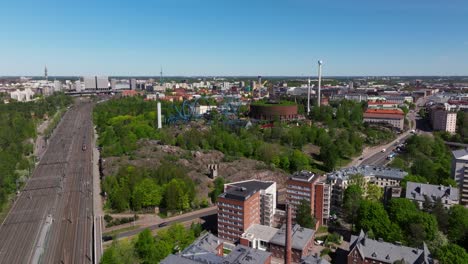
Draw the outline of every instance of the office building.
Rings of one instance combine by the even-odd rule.
[[[390,124],[391,126],[400,130],[404,130],[404,119],[405,117],[403,112],[399,109],[373,109],[369,108],[364,112],[363,117],[363,121],[366,123],[379,123],[384,124],[382,123]]]
[[[450,186],[436,185],[420,183],[412,182],[407,182],[406,191],[405,197],[410,200],[417,202],[417,203],[422,210],[423,206],[423,202],[428,202],[432,204],[436,203],[436,201],[440,199],[444,207],[448,208],[454,205],[459,203],[459,190],[456,188]]]
[[[460,197],[460,204],[468,205],[468,148],[452,151],[452,157],[451,174],[452,178],[456,181],[459,189]]]
[[[254,180],[245,181],[227,184],[225,186],[224,193],[218,197],[218,235],[220,238],[236,242],[247,229],[254,224],[273,225],[274,216],[276,204],[276,182],[267,182]]]
[[[347,258],[347,264],[366,264],[371,263],[392,264],[396,263],[415,264],[433,264],[434,261],[425,243],[423,243],[423,249],[407,247],[400,244],[394,244],[386,242],[380,239],[376,240],[368,238],[366,234],[361,230],[359,236],[351,235],[350,248]]]
[[[429,112],[430,116],[430,120],[433,130],[438,131],[444,131],[453,134],[457,131],[456,130],[457,112],[450,111],[448,108],[442,105],[436,105],[432,107],[431,106]]]

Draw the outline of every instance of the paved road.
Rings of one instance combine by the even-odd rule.
[[[209,210],[207,210],[200,212],[196,212],[190,213],[185,216],[183,215],[179,217],[174,217],[173,220],[168,219],[166,222],[168,226],[169,225],[174,223],[178,223],[190,221],[200,218],[212,215],[216,215],[217,213],[217,207],[214,207]],[[150,226],[144,227],[129,231],[120,233],[121,234],[116,235],[116,238],[119,239],[131,236],[133,236],[139,233],[145,229],[155,230],[159,228],[159,224],[155,224]]]
[[[92,140],[91,103],[79,103],[66,113],[49,141],[49,145],[43,156],[25,187],[18,196],[7,217],[0,227],[0,263],[92,263],[92,235],[93,215],[91,181],[91,152],[82,150],[83,144],[89,146]]]

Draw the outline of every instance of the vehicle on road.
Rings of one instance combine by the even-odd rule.
[[[86,151],[87,147],[86,144],[83,144],[82,147],[82,151]]]
[[[384,147],[381,151],[382,153],[386,152],[386,149]]]
[[[168,225],[168,223],[167,222],[163,222],[159,224],[158,227],[163,227]]]
[[[410,131],[410,133],[415,134],[416,133],[415,129],[414,129]]]
[[[365,157],[360,157],[359,160],[363,160],[364,158]]]

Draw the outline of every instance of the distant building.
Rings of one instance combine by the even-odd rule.
[[[62,84],[59,80],[55,80],[54,83],[54,92],[58,92],[62,91]]]
[[[433,264],[434,261],[425,243],[423,245],[423,249],[407,247],[400,244],[394,244],[386,242],[382,240],[375,240],[368,238],[366,234],[361,230],[359,236],[351,236],[350,249],[347,258],[347,264],[364,264],[371,263],[392,264],[396,263],[415,264]]]
[[[389,110],[385,109],[368,109],[364,112],[363,117],[365,119],[363,119],[365,123],[387,123],[396,128],[400,130],[404,130],[404,114],[401,110],[393,109]]]
[[[368,102],[368,108],[371,109],[398,109],[398,105],[397,103],[383,102]]]
[[[400,169],[395,168],[374,166],[364,165],[366,166],[355,166],[346,168],[327,174],[327,181],[331,186],[332,190],[331,194],[331,198],[332,204],[337,205],[341,205],[344,193],[344,191],[347,187],[349,185],[350,177],[357,174],[362,175],[367,183],[372,183],[382,188],[386,186],[399,186],[401,181],[408,173]]]
[[[34,92],[31,89],[27,88],[26,89],[21,91],[22,90],[17,89],[16,91],[10,93],[10,98],[16,100],[20,102],[26,102],[31,101],[33,96],[34,96]]]
[[[440,105],[436,105],[431,107],[429,112],[430,116],[430,120],[433,130],[440,131],[444,131],[453,134],[457,131],[456,130],[457,112],[454,112],[447,109],[447,107]]]
[[[85,90],[97,90],[95,91],[102,90],[109,90],[109,82],[108,77],[104,76],[85,76],[87,77],[83,77],[84,87],[85,85]]]
[[[131,90],[135,90],[138,89],[137,86],[137,80],[135,79],[131,79],[130,82],[130,88]]]
[[[225,186],[225,192],[218,197],[218,236],[223,239],[229,240],[234,242],[238,241],[242,234],[253,224],[273,225],[276,202],[276,182],[267,182],[255,180],[251,180],[227,184]]]
[[[427,201],[433,205],[439,198],[446,209],[451,206],[459,203],[459,190],[456,188],[450,186],[436,185],[420,183],[411,182],[407,182],[406,191],[406,198],[410,200],[418,202],[420,208],[422,208],[423,202]]]
[[[460,194],[460,203],[464,205],[468,205],[468,148],[463,149],[452,151],[452,157],[451,174],[452,178],[456,181],[459,188]]]

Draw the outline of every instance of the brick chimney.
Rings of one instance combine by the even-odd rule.
[[[286,215],[287,213],[286,226],[285,245],[285,257],[284,255],[285,264],[291,264],[291,254],[292,248],[291,244],[292,228],[292,217],[291,208],[289,204],[286,204]]]

